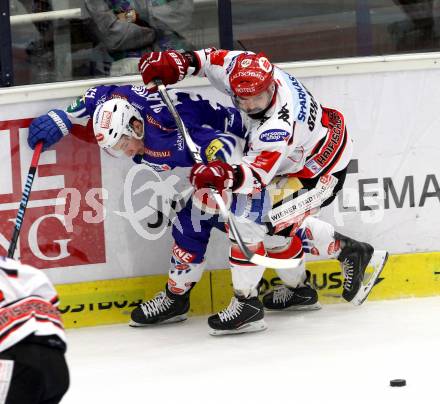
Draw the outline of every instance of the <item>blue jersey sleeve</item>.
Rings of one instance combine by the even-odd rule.
[[[203,98],[200,94],[176,92],[178,102],[177,109],[183,120],[187,126],[200,127],[205,127],[207,126],[224,133],[230,133],[241,138],[245,137],[246,130],[242,121],[241,116],[238,110],[232,107],[226,107]]]
[[[73,124],[79,124],[85,126],[90,118],[92,117],[95,110],[99,102],[108,98],[110,94],[114,92],[117,86],[99,86],[90,88],[85,92],[83,96],[77,98],[73,102],[65,111]]]

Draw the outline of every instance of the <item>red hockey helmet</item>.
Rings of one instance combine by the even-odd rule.
[[[252,54],[243,53],[239,55],[229,77],[229,81],[232,92],[237,96],[242,97],[254,96],[259,94],[266,90],[273,81],[274,67],[267,58],[264,53]]]

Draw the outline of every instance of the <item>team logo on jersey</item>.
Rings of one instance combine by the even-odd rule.
[[[278,119],[284,121],[285,123],[289,124],[290,115],[289,110],[287,107],[287,103],[286,102],[278,112]]]
[[[309,169],[313,174],[316,174],[320,172],[322,168],[321,167],[314,159],[310,159],[305,165],[305,167]]]
[[[149,90],[144,86],[132,86],[131,88],[133,92],[137,94],[139,96],[145,98],[149,94]]]
[[[79,111],[85,107],[85,96],[81,96],[83,97],[79,97],[67,108],[67,112],[69,113],[73,113]]]
[[[216,154],[223,148],[224,144],[218,139],[213,139],[215,140],[211,141],[207,148],[205,150],[205,154],[208,161],[212,161],[216,159]]]
[[[286,140],[290,135],[287,131],[279,130],[268,130],[260,134],[259,139],[264,142],[276,142]]]

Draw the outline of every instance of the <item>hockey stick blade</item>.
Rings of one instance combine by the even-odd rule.
[[[290,268],[296,268],[302,263],[302,259],[278,259],[265,256],[251,252],[243,241],[237,228],[234,219],[232,215],[230,215],[225,205],[223,200],[217,190],[212,190],[215,201],[219,207],[222,215],[229,223],[229,227],[232,234],[241,251],[245,256],[247,260],[257,265],[275,269]]]
[[[267,268],[278,269],[296,268],[300,266],[302,262],[302,259],[277,259],[264,256],[257,254],[253,254],[247,259],[256,265],[259,265]]]
[[[225,205],[224,201],[218,191],[212,188],[212,194],[217,204],[224,219],[229,222],[231,232],[240,249],[243,253],[248,261],[254,264],[276,269],[285,268],[296,268],[302,263],[302,259],[280,259],[272,258],[251,252],[247,247],[243,241],[233,219]],[[197,163],[204,163],[196,147],[170,97],[166,90],[165,86],[159,79],[155,79],[154,83],[157,87],[162,99],[166,105],[187,145],[193,160]]]

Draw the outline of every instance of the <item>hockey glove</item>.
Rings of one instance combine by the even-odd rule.
[[[192,168],[190,175],[190,182],[196,189],[209,188],[211,187],[216,189],[221,194],[223,190],[232,188],[233,184],[233,177],[234,171],[232,166],[220,160],[217,160],[210,162],[206,165],[201,163],[196,163]]]
[[[67,115],[64,111],[58,109],[51,110],[46,114],[36,118],[32,121],[29,128],[28,141],[29,146],[34,149],[37,143],[41,141],[43,142],[43,151],[48,149],[51,146],[59,141],[63,136],[67,135],[72,127],[72,124]]]
[[[180,53],[173,50],[147,53],[142,56],[138,65],[139,70],[145,84],[149,84],[154,79],[161,79],[164,85],[173,84],[184,79],[188,71],[189,63],[187,59]]]

